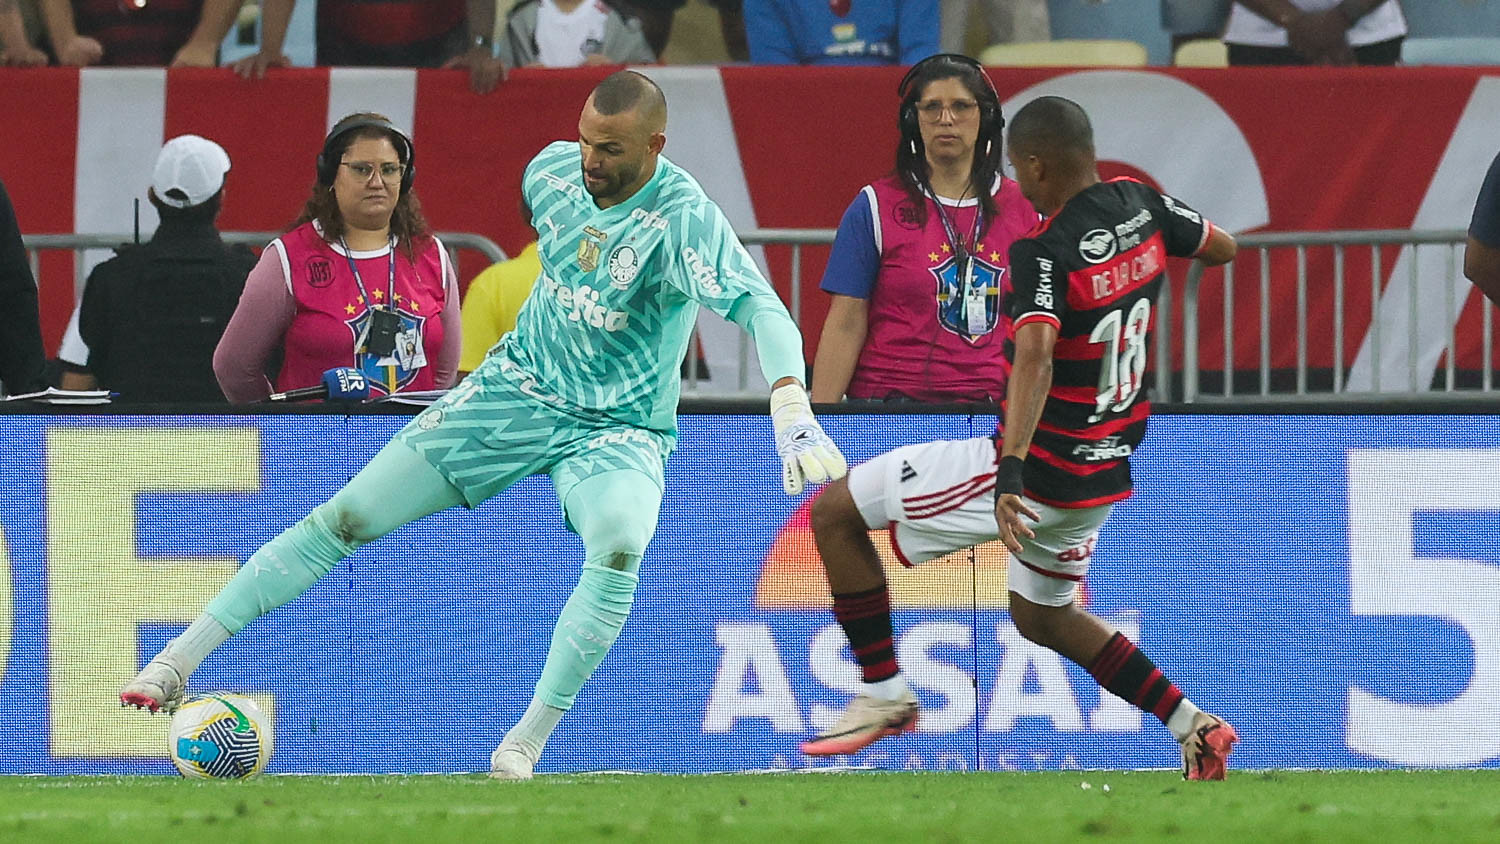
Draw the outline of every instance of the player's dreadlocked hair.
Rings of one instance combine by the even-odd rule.
[[[901,134],[896,153],[895,170],[919,225],[925,224],[927,212],[924,187],[931,173],[915,112],[916,105],[929,84],[940,79],[958,78],[980,106],[980,127],[975,146],[971,170],[970,191],[978,200],[983,214],[987,219],[996,216],[997,210],[992,191],[1003,155],[1001,105],[998,95],[978,64],[967,58],[940,54],[924,60],[911,70],[901,86],[900,124]]]

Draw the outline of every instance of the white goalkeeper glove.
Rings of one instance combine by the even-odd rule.
[[[806,390],[795,382],[776,389],[770,395],[770,410],[775,433],[775,444],[783,465],[783,486],[787,494],[796,495],[803,491],[804,482],[820,483],[844,477],[848,462],[814,417]]]

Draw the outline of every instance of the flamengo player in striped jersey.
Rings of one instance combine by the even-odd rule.
[[[423,516],[460,505],[472,508],[531,474],[550,474],[567,524],[583,539],[585,558],[580,578],[560,615],[532,702],[491,756],[491,774],[500,779],[528,779],[551,733],[618,636],[631,609],[642,555],[656,527],[663,489],[663,464],[675,445],[680,366],[701,304],[751,332],[771,394],[771,416],[787,494],[798,494],[810,483],[842,477],[847,464],[813,417],[805,387],[801,336],[780,299],[693,177],[664,157],[666,102],[659,88],[644,75],[623,70],[608,77],[591,93],[579,121],[579,141],[551,143],[526,167],[522,190],[536,230],[542,271],[516,325],[466,379],[404,427],[342,491],[256,552],[192,625],[151,661],[121,692],[121,704],[172,711],[181,699],[186,679],[209,652],[258,617],[298,596],[353,550]],[[496,631],[496,647],[505,647],[504,631]]]
[[[803,745],[808,754],[851,753],[884,736],[914,729],[919,709],[895,662],[887,584],[866,530],[890,525],[892,544],[904,564],[915,565],[961,548],[1000,538],[1011,550],[1008,578],[1011,617],[1020,633],[1085,667],[1103,688],[1160,718],[1180,743],[1186,779],[1222,779],[1236,734],[1226,722],[1195,707],[1132,642],[1074,603],[1076,587],[1088,569],[1098,533],[1114,502],[1131,494],[1128,458],[1143,437],[1149,406],[1142,393],[1150,328],[1167,256],[1192,256],[1212,265],[1229,261],[1237,250],[1233,238],[1181,203],[1135,180],[1098,180],[1090,121],[1079,105],[1061,98],[1044,96],[1024,106],[1011,121],[1006,148],[1023,193],[1048,220],[1010,247],[1011,370],[1003,425],[996,437],[905,446],[852,469],[848,480],[830,485],[813,505],[812,524],[834,596],[834,612],[849,638],[865,684],[836,725]]]

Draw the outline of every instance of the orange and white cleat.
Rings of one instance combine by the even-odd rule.
[[[801,745],[802,753],[814,756],[845,755],[854,753],[882,738],[915,731],[919,715],[919,702],[908,690],[903,697],[894,701],[877,698],[862,694],[855,697],[835,724],[827,730]]]
[[[1194,718],[1192,729],[1186,739],[1181,742],[1183,762],[1183,776],[1185,780],[1225,780],[1227,773],[1227,758],[1238,738],[1235,729],[1221,718],[1205,712],[1199,712]]]

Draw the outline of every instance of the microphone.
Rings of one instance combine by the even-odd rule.
[[[333,401],[358,401],[369,397],[370,389],[366,376],[359,370],[348,367],[338,367],[323,372],[320,386],[293,389],[280,393],[272,393],[267,400],[273,402],[298,401],[308,399],[327,399]]]

